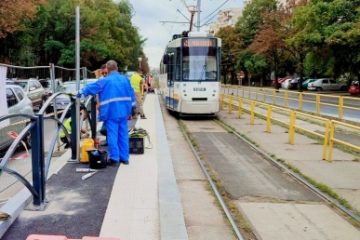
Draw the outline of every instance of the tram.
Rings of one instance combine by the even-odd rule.
[[[211,36],[207,33],[199,32],[185,32],[182,34],[173,36],[172,40],[167,45],[160,67],[160,76],[159,80],[160,86],[160,91],[163,96],[166,107],[170,110],[178,113],[181,115],[196,115],[200,114],[207,115],[215,115],[219,110],[220,79],[221,45],[221,39]]]

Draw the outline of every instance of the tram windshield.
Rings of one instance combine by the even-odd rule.
[[[217,59],[216,52],[217,52],[215,47],[193,47],[191,48],[183,48],[183,56],[182,61],[183,59],[182,65],[183,81],[217,81]]]

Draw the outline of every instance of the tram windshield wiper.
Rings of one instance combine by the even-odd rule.
[[[206,73],[206,69],[207,65],[205,63],[202,68],[202,72],[201,73],[199,81],[200,80],[205,80],[206,76],[205,73]],[[204,76],[205,78],[203,78]]]

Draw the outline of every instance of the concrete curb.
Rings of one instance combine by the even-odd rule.
[[[185,224],[181,200],[175,176],[170,150],[165,130],[164,122],[158,98],[157,97],[156,106],[156,116],[158,116],[156,126],[158,133],[159,144],[157,145],[158,167],[159,205],[160,227],[160,239],[165,240],[187,240],[188,236]]]

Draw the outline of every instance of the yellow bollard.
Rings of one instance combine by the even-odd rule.
[[[245,89],[246,88],[242,87],[242,97],[245,98]]]
[[[267,117],[266,122],[267,120],[266,128],[266,132],[271,133],[272,128],[271,130],[272,125],[271,127],[272,112],[272,106],[269,105],[267,111]]]
[[[317,94],[316,97],[316,114],[320,115],[320,106],[321,102],[320,104],[321,98],[320,100],[320,95]]]
[[[333,121],[331,121],[330,124],[329,140],[328,153],[328,161],[332,162],[333,156],[333,151],[334,139],[335,125]]]
[[[228,108],[228,113],[231,114],[232,113],[233,101],[233,97],[235,96],[231,95],[230,96]]]
[[[294,144],[295,130],[296,114],[294,111],[291,111],[290,117],[289,130],[289,144]]]
[[[286,107],[287,109],[288,105],[288,91],[286,91],[288,90],[284,91],[284,107]]]
[[[330,130],[331,121],[329,119],[327,122],[326,120],[325,127],[324,139],[323,148],[323,155],[322,159],[324,160],[328,160],[327,157],[327,150],[329,142],[329,138]]]
[[[275,105],[276,103],[276,91],[274,88],[272,96],[272,104]]]
[[[343,119],[344,111],[344,100],[343,96],[339,96],[339,102],[338,115],[339,119]]]
[[[252,125],[254,125],[255,115],[255,101],[251,101],[251,108],[250,123]]]
[[[242,117],[243,109],[242,111],[243,99],[241,98],[239,98],[238,107],[238,118],[241,118]]]
[[[301,93],[299,93],[298,100],[298,110],[301,110],[302,112],[303,108],[303,94]]]

